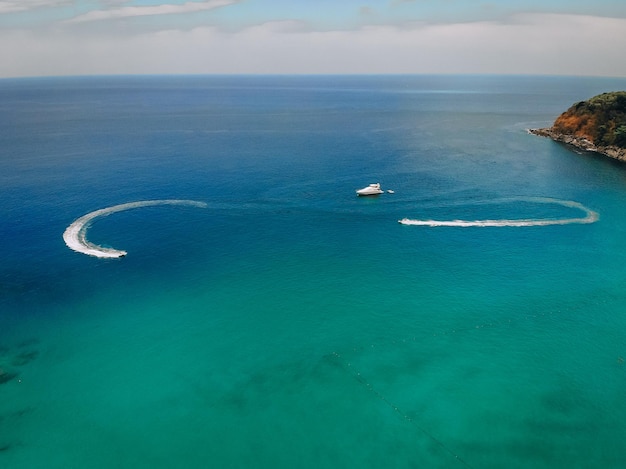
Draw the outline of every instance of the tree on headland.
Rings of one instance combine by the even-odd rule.
[[[620,125],[615,131],[615,145],[620,146],[618,147],[626,148],[626,125]]]

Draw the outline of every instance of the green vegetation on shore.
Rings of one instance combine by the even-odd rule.
[[[600,94],[588,100],[576,103],[556,119],[551,130],[556,133],[577,138],[583,138],[588,140],[598,147],[604,147],[615,146],[621,148],[626,148],[626,91],[619,91]]]

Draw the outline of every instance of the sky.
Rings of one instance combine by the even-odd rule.
[[[130,74],[486,74],[580,75],[626,77],[626,0],[269,0],[0,0],[0,77]]]

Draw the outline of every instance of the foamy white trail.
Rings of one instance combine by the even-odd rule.
[[[115,213],[132,209],[150,206],[161,205],[181,205],[198,207],[203,208],[207,207],[206,203],[197,201],[187,200],[165,199],[167,200],[155,200],[132,202],[113,206],[91,212],[79,218],[67,227],[63,235],[63,239],[68,247],[73,250],[85,254],[102,258],[118,258],[127,255],[126,251],[102,247],[89,242],[86,237],[87,231],[93,220]]]
[[[514,200],[550,204],[554,204],[578,209],[584,212],[587,216],[576,218],[542,219],[514,219],[460,220],[424,220],[404,218],[398,222],[405,225],[429,226],[434,227],[440,226],[453,227],[516,227],[539,226],[561,225],[574,224],[587,224],[596,222],[599,218],[598,213],[591,210],[578,202],[549,198],[519,198]],[[511,201],[514,199],[506,199]]]

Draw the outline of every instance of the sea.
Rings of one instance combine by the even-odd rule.
[[[568,106],[603,92],[626,89],[626,78],[535,76],[116,76],[1,79],[0,89],[0,467],[8,469],[133,468],[624,468],[626,457],[626,164],[529,134],[526,129],[549,126]],[[383,194],[358,198],[355,190],[380,182]],[[124,252],[122,257],[98,257],[103,252]]]

